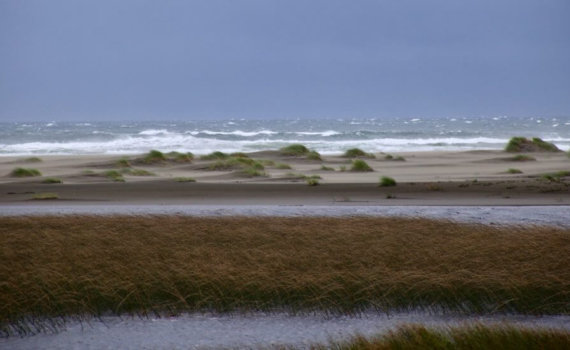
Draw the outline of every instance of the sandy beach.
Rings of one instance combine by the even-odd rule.
[[[337,155],[323,155],[321,160],[311,160],[304,157],[285,156],[276,151],[263,151],[240,156],[264,164],[262,176],[243,175],[239,167],[211,170],[221,161],[196,158],[191,161],[170,161],[147,163],[140,161],[142,155],[118,156],[111,155],[45,156],[31,160],[25,157],[0,157],[0,205],[15,204],[52,205],[56,202],[64,205],[87,204],[132,204],[215,205],[219,204],[242,205],[462,205],[470,206],[507,205],[570,205],[570,177],[559,175],[549,179],[543,176],[570,170],[570,160],[566,153],[531,153],[533,160],[517,161],[514,154],[501,151],[431,152],[402,153],[391,155],[377,153],[375,158],[362,158],[374,170],[367,172],[350,171],[353,160]],[[9,172],[18,167],[38,169],[42,175],[33,177],[12,177]],[[381,176],[387,176],[396,180],[397,186],[383,187],[377,185]],[[34,200],[41,193],[56,193],[58,198],[54,200]],[[103,174],[114,170],[120,172],[121,182]],[[317,177],[318,186],[307,186],[306,178]],[[62,182],[49,184],[44,183],[47,178],[56,178]],[[128,169],[119,167],[121,160],[129,163]],[[509,173],[508,169],[516,169],[516,173]]]

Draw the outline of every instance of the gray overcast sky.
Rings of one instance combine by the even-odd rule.
[[[570,0],[398,0],[388,1],[344,0],[249,0],[159,1],[129,0],[0,0],[0,121],[65,120],[168,119],[326,117],[529,115],[570,115]]]

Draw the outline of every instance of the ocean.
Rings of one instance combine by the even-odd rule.
[[[254,120],[248,119],[237,119],[209,121],[137,122],[118,121],[114,122],[24,122],[0,123],[0,155],[75,155],[98,154],[136,154],[152,150],[189,152],[204,154],[214,151],[233,152],[249,152],[279,148],[292,143],[301,143],[324,154],[340,153],[350,148],[357,147],[369,152],[402,152],[442,150],[485,150],[502,149],[512,136],[540,137],[555,144],[564,151],[570,149],[570,117],[524,117],[497,116],[492,117],[419,118],[317,119]]]

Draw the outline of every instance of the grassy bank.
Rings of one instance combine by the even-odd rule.
[[[405,349],[478,350],[506,350],[557,349],[561,350],[570,348],[570,333],[560,330],[533,329],[509,326],[500,326],[490,327],[481,325],[457,327],[446,329],[437,329],[420,326],[408,325],[386,334],[371,338],[355,337],[349,341],[332,343],[325,345],[315,345],[310,348],[316,350],[332,349],[341,350],[378,350]]]
[[[442,222],[420,219],[375,218],[204,218],[169,216],[146,217],[126,216],[106,217],[66,216],[58,217],[1,217],[0,222],[0,322],[5,333],[10,325],[24,325],[48,317],[135,313],[140,314],[194,310],[227,311],[241,309],[268,310],[277,308],[295,311],[324,310],[335,312],[354,312],[368,308],[384,310],[426,309],[451,310],[465,313],[507,311],[527,313],[569,314],[570,308],[570,230],[538,227],[498,227]]]

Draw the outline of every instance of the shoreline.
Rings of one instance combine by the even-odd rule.
[[[459,223],[470,223],[499,226],[547,226],[565,228],[570,227],[570,206],[418,206],[361,206],[357,205],[349,206],[341,205],[333,206],[287,205],[137,205],[122,204],[100,205],[64,205],[58,204],[49,206],[43,205],[18,205],[0,206],[0,217],[63,216],[77,215],[100,216],[126,216],[130,217],[151,216],[173,216],[214,217],[255,217],[259,218],[296,217],[300,218],[307,217],[385,217],[422,218],[451,221]]]

